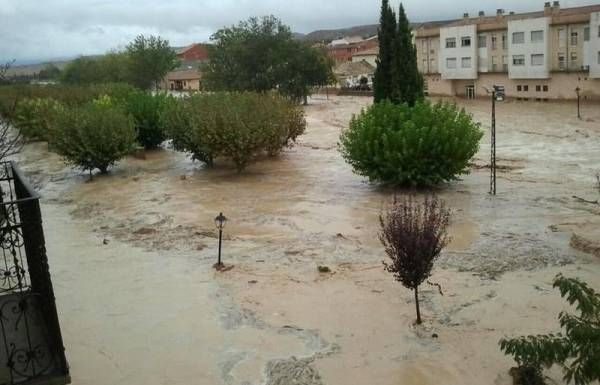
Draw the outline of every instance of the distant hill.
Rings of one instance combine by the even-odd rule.
[[[304,40],[312,42],[327,42],[347,36],[361,36],[364,38],[370,37],[376,35],[378,30],[379,24],[374,24],[372,25],[364,25],[345,28],[326,30],[318,30],[305,34],[295,34],[295,37]]]

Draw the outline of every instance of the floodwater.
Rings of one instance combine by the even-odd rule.
[[[513,363],[498,350],[498,340],[504,336],[557,331],[557,313],[567,307],[550,285],[556,273],[580,277],[600,290],[597,241],[600,237],[600,206],[574,198],[592,201],[600,198],[593,174],[600,169],[600,110],[597,105],[583,105],[584,120],[577,120],[572,103],[507,102],[498,105],[498,196],[489,197],[489,134],[485,136],[470,175],[436,191],[452,209],[451,243],[436,266],[432,279],[443,287],[443,297],[435,287],[422,287],[424,325],[415,328],[413,295],[382,270],[383,251],[377,239],[379,213],[395,192],[369,184],[350,170],[337,151],[337,138],[352,116],[371,101],[367,98],[314,98],[306,109],[308,129],[297,145],[276,158],[262,158],[241,175],[225,162],[210,170],[169,149],[139,154],[120,163],[108,176],[99,176],[89,183],[86,176],[68,168],[42,144],[27,145],[19,163],[41,192],[48,252],[66,348],[74,384],[191,384],[264,385],[305,384],[440,384],[511,384],[507,371]],[[216,260],[217,239],[213,218],[221,211],[229,218],[224,235],[223,259],[234,268],[218,274],[210,268]],[[459,101],[487,131],[489,127],[489,103],[485,101]],[[332,273],[319,274],[317,265],[330,266]],[[552,370],[548,375],[559,381],[560,373]]]

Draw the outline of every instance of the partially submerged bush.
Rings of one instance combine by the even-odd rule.
[[[43,140],[48,141],[50,137],[50,132],[53,121],[63,108],[61,104],[53,99],[45,98],[38,98],[34,99],[27,99],[20,101],[17,105],[11,120],[15,127],[19,129],[24,138],[28,140]]]
[[[343,132],[340,138],[340,152],[357,174],[368,177],[370,181],[402,186],[431,186],[457,179],[459,175],[468,173],[469,161],[476,153],[483,134],[479,127],[464,110],[460,110],[454,105],[446,103],[433,104],[427,101],[417,102],[413,108],[404,105],[395,105],[388,102],[376,103],[352,118],[349,128]]]
[[[158,93],[154,94],[147,92],[140,91],[129,94],[125,101],[125,109],[134,119],[138,142],[145,148],[149,149],[158,147],[166,138],[165,130],[161,121],[161,116],[166,107],[169,96],[163,93]]]
[[[51,144],[54,151],[63,156],[66,162],[91,172],[95,169],[99,169],[101,173],[106,173],[109,167],[128,154],[135,148],[136,138],[133,119],[119,108],[113,106],[109,103],[99,102],[80,107],[65,109],[60,112],[55,120]]]
[[[257,154],[264,153],[275,155],[287,146],[291,146],[298,136],[303,133],[306,125],[302,111],[292,103],[276,95],[251,93],[220,93],[198,94],[179,102],[170,103],[162,119],[172,138],[175,149],[190,152],[193,158],[211,165],[216,157],[228,158],[234,162],[238,171],[242,171]]]
[[[549,367],[556,364],[560,365],[563,370],[565,382],[569,383],[573,382],[577,385],[584,385],[600,380],[600,294],[596,292],[585,283],[577,279],[564,277],[559,274],[555,279],[553,285],[571,305],[575,305],[578,315],[562,312],[558,316],[559,322],[565,333],[521,337],[500,340],[500,348],[505,354],[513,356],[519,366],[515,371],[523,385],[543,383],[542,366]]]

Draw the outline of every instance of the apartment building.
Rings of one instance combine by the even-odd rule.
[[[600,4],[573,8],[561,8],[558,1],[546,2],[542,11],[517,14],[499,9],[495,15],[487,16],[481,11],[477,17],[471,17],[466,12],[461,19],[451,21],[425,24],[413,30],[419,68],[424,75],[429,95],[463,96],[468,98],[484,96],[493,85],[504,86],[507,97],[533,100],[568,99],[576,97],[575,89],[579,87],[583,99],[600,100]]]

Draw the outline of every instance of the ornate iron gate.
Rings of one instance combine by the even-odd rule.
[[[0,166],[0,246],[2,253],[0,260],[0,384],[42,384],[46,383],[65,384],[70,382],[68,365],[66,360],[46,253],[38,195],[30,188],[13,162],[2,162]]]

